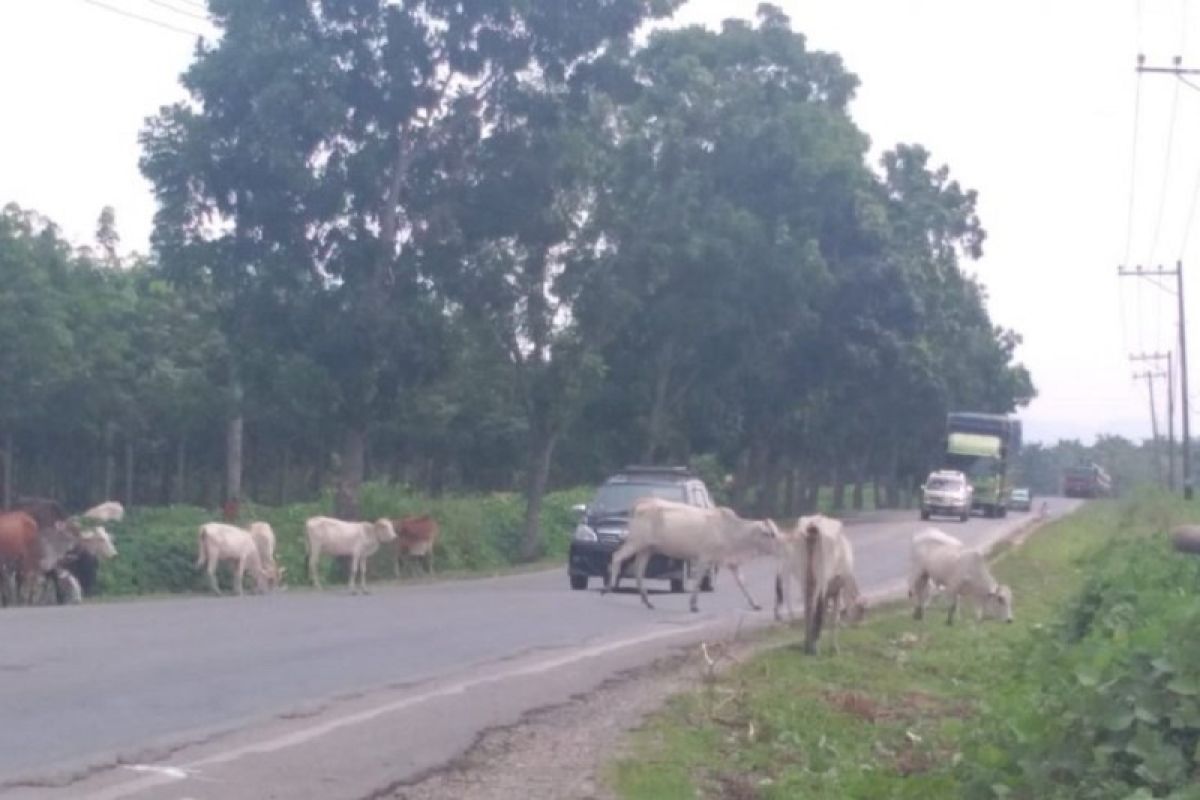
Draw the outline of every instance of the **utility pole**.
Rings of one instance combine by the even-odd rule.
[[[1168,467],[1167,484],[1170,491],[1174,492],[1176,488],[1175,452],[1174,413],[1174,381],[1173,354],[1170,350],[1165,353],[1146,353],[1130,356],[1131,362],[1151,362],[1160,363],[1165,360],[1167,364],[1165,374],[1167,381],[1167,463]]]
[[[1156,278],[1171,277],[1176,278],[1176,288],[1175,293],[1178,305],[1178,324],[1180,388],[1182,432],[1181,449],[1183,493],[1185,498],[1189,500],[1193,498],[1190,451],[1191,450],[1188,384],[1188,367],[1184,284],[1182,261],[1177,261],[1174,270],[1161,267],[1146,269],[1139,265],[1133,269],[1118,267],[1118,275],[1122,277],[1138,277],[1152,280]],[[1139,71],[1156,71],[1149,68],[1142,68],[1139,63]]]
[[[1156,273],[1161,276],[1174,275],[1177,280],[1179,339],[1179,355],[1182,434],[1182,475],[1184,498],[1191,500],[1193,495],[1190,465],[1190,429],[1185,312],[1182,262],[1177,260],[1175,271],[1169,271],[1159,268]],[[1178,80],[1186,82],[1186,76],[1200,76],[1200,69],[1182,67],[1182,57],[1177,55],[1172,60],[1171,66],[1147,66],[1144,54],[1138,54],[1136,70],[1139,74],[1162,74],[1174,76]],[[1136,273],[1128,272],[1122,267],[1118,274],[1142,274],[1142,268],[1138,266]],[[1194,84],[1187,83],[1194,88]]]
[[[1146,379],[1149,394],[1150,412],[1152,427],[1152,446],[1155,476],[1160,486],[1163,482],[1161,450],[1154,390],[1154,379],[1166,376],[1164,372],[1146,371],[1132,375],[1135,380]]]

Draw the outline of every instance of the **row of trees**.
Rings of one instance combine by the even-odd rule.
[[[158,195],[153,258],[119,262],[110,213],[101,222],[97,250],[72,251],[45,220],[10,208],[0,229],[0,266],[23,291],[5,294],[3,365],[0,418],[8,460],[4,485],[63,493],[78,502],[113,494],[114,463],[123,459],[126,500],[215,502],[222,494],[280,501],[336,481],[340,514],[356,516],[358,486],[373,473],[441,490],[523,488],[527,498],[525,555],[540,552],[539,507],[548,485],[593,480],[614,465],[634,460],[700,463],[713,476],[731,475],[735,503],[762,511],[791,512],[813,502],[816,486],[877,483],[892,502],[938,458],[947,409],[1011,412],[1034,394],[1029,374],[1012,360],[1019,337],[991,324],[982,287],[960,264],[981,254],[984,237],[973,192],[965,190],[918,145],[899,145],[869,164],[868,141],[847,112],[858,82],[836,55],[812,51],[778,8],[763,4],[756,22],[728,21],[721,30],[659,30],[638,46],[633,34],[673,11],[680,0],[612,0],[595,4],[360,0],[208,0],[221,39],[202,43],[183,80],[191,100],[163,109],[143,130],[143,169]]]
[[[1116,492],[1123,492],[1138,486],[1155,485],[1166,486],[1169,469],[1166,443],[1149,440],[1138,443],[1121,436],[1101,435],[1089,446],[1077,440],[1062,440],[1053,445],[1029,444],[1022,449],[1018,462],[1018,472],[1021,481],[1030,486],[1034,492],[1042,494],[1059,494],[1062,489],[1063,473],[1068,467],[1095,462],[1111,474]],[[1178,468],[1178,454],[1174,457]],[[1181,480],[1177,471],[1176,480]]]

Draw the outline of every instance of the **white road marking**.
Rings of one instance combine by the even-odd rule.
[[[464,680],[365,711],[345,715],[286,734],[205,757],[178,768],[170,767],[153,768],[146,765],[135,765],[135,770],[156,773],[88,795],[93,800],[121,800],[148,790],[193,777],[201,768],[228,763],[252,755],[271,753],[298,746],[348,727],[362,724],[432,700],[458,695],[488,684],[541,674],[617,650],[698,631],[711,625],[712,620],[679,627],[656,630],[637,636],[592,646],[566,655],[498,673]]]

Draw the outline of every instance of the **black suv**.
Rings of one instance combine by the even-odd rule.
[[[575,507],[581,518],[572,536],[568,567],[571,589],[586,590],[590,576],[601,577],[607,584],[612,555],[622,544],[627,534],[630,510],[636,501],[645,497],[655,497],[710,509],[714,505],[704,483],[684,467],[631,466],[607,479],[598,489],[588,505]],[[647,565],[646,578],[669,579],[672,592],[683,592],[688,568],[685,562],[654,554]],[[624,565],[622,575],[629,574],[633,563],[632,559]],[[702,588],[707,591],[712,588],[707,580]]]

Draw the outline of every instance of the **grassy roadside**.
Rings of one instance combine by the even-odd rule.
[[[787,798],[1140,797],[1165,796],[1173,786],[1164,779],[1138,781],[1137,769],[1146,770],[1147,732],[1161,719],[1145,712],[1146,723],[1105,720],[1089,728],[1086,709],[1056,710],[1057,697],[1074,694],[1076,663],[1057,639],[1079,623],[1080,609],[1096,618],[1105,602],[1089,596],[1103,572],[1119,575],[1137,559],[1137,538],[1156,561],[1141,574],[1161,589],[1167,570],[1200,572],[1199,560],[1170,556],[1164,538],[1143,539],[1155,529],[1160,532],[1187,512],[1156,495],[1125,504],[1097,503],[1040,531],[1019,548],[1003,553],[994,567],[999,578],[1015,588],[1017,623],[944,626],[938,605],[922,624],[914,621],[905,605],[879,610],[867,625],[843,633],[841,655],[805,658],[793,647],[781,647],[755,658],[694,693],[677,697],[631,740],[627,756],[613,764],[607,776],[621,798]],[[1126,638],[1096,638],[1104,657],[1089,661],[1096,674],[1081,673],[1092,687],[1110,685],[1120,677]],[[1073,748],[1087,752],[1047,768],[1038,755]],[[1174,744],[1159,758],[1183,776],[1190,765],[1172,763]],[[1178,633],[1161,630],[1160,650]],[[1175,687],[1188,693],[1193,687],[1175,675]],[[1081,791],[1087,775],[1100,776],[1088,790]],[[1168,579],[1186,584],[1190,575],[1176,574]],[[1175,722],[1163,715],[1160,728],[1171,729]],[[1038,716],[1051,709],[1055,718]]]

